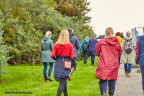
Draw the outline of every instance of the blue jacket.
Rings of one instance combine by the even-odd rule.
[[[136,56],[138,60],[136,60],[140,62],[138,63],[143,66],[144,66],[144,35],[142,36],[140,36],[137,41],[136,50],[136,55],[139,55],[137,56]]]
[[[119,37],[124,38],[124,36],[122,35]]]
[[[99,42],[95,39],[90,39],[89,42],[89,56],[96,55],[96,43]]]
[[[80,52],[82,48],[84,43],[90,44],[89,43],[89,41],[88,40],[84,40],[81,45],[79,49],[79,53]],[[83,50],[82,51],[83,53]]]
[[[80,43],[77,37],[72,34],[74,33],[69,33],[69,35],[70,41],[73,46],[74,57],[77,57],[77,52],[76,49],[77,51],[80,47]]]

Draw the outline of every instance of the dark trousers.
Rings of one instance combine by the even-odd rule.
[[[46,75],[47,73],[47,62],[43,62],[44,67],[43,72],[44,76],[48,76]],[[50,64],[50,67],[48,73],[51,73],[53,69],[53,62],[48,63]]]
[[[140,69],[142,77],[142,85],[143,87],[142,86],[144,92],[144,66],[141,66],[140,64]]]
[[[67,91],[67,78],[63,78],[63,80],[62,78],[59,84],[59,87],[57,91],[57,95],[55,96],[61,96],[62,92],[64,93],[64,96],[68,96]]]
[[[130,73],[131,71],[131,64],[124,64],[124,68],[126,72]]]
[[[91,58],[91,64],[94,65],[95,57],[95,55],[92,55]]]
[[[100,79],[100,82],[99,82],[101,94],[104,92],[106,93],[107,89],[107,84],[108,82],[109,90],[109,94],[114,94],[115,88],[115,80],[107,80],[109,81]]]
[[[122,57],[119,57],[119,67],[120,65],[120,58]]]
[[[71,59],[71,68],[72,66],[75,70],[76,69],[77,63],[76,62],[77,58],[75,56],[74,59]]]
[[[84,60],[84,64],[87,64],[88,54],[88,52],[83,52]]]

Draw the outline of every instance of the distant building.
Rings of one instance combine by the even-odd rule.
[[[97,39],[99,41],[101,39],[105,38],[105,35],[99,35]]]

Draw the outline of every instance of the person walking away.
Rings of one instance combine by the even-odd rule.
[[[120,46],[121,46],[123,39],[124,38],[119,37],[122,35],[120,34],[122,33],[118,32],[117,31],[116,36],[120,44]],[[119,67],[120,65],[120,59],[121,55],[119,58]]]
[[[108,83],[109,89],[109,96],[113,96],[114,95],[115,87],[115,81],[117,80],[118,74],[119,62],[118,57],[121,56],[122,51],[119,42],[116,37],[113,37],[114,32],[112,28],[110,27],[108,27],[105,32],[106,36],[104,39],[102,39],[97,43],[96,48],[97,55],[99,56],[98,64],[97,67],[95,77],[100,79],[100,82],[99,82],[101,94],[102,96],[106,96],[107,87],[107,83]]]
[[[74,71],[76,68],[77,64],[76,59],[77,61],[77,53],[76,49],[77,51],[80,47],[80,43],[77,37],[75,36],[74,36],[72,28],[68,28],[67,31],[68,29],[70,42],[73,46],[74,51],[73,49],[74,55],[74,59],[71,60],[71,72],[70,72],[68,80],[71,80],[71,75]]]
[[[136,60],[137,64],[141,65],[140,66],[140,69],[142,77],[142,83],[143,95],[144,93],[144,46],[143,48],[144,44],[144,34],[138,38],[136,44]]]
[[[132,34],[128,31],[126,34],[126,36],[123,40],[121,47],[122,47],[122,50],[121,63],[124,63],[124,68],[125,72],[124,72],[127,77],[131,77],[130,72],[131,72],[131,68],[132,64],[135,65],[136,64],[135,61],[135,51],[136,45],[134,40],[130,37],[131,35]]]
[[[60,82],[59,85],[57,92],[57,95],[55,96],[61,96],[62,92],[64,93],[64,96],[68,96],[67,89],[67,79],[71,70],[69,69],[64,69],[64,62],[65,61],[71,61],[69,60],[74,59],[73,45],[69,42],[69,34],[67,30],[65,29],[61,31],[58,41],[56,42],[53,48],[53,50],[51,56],[55,61],[56,59],[55,63],[54,72],[54,77],[56,81]],[[63,57],[64,59],[64,61],[63,62]]]
[[[88,55],[89,53],[88,49],[89,41],[88,42],[89,38],[90,37],[86,37],[84,41],[82,43],[78,51],[79,54],[82,48],[82,53],[84,57],[84,64],[87,64]]]
[[[48,81],[52,81],[52,79],[50,77],[51,74],[53,69],[53,64],[54,60],[51,58],[51,54],[53,47],[53,41],[51,39],[52,33],[50,31],[46,32],[46,35],[45,35],[43,40],[41,42],[41,47],[42,53],[41,58],[41,62],[43,62],[44,67],[43,72],[45,81],[50,80]],[[50,67],[48,73],[48,79],[47,76],[47,63],[51,64],[50,65]]]
[[[122,31],[120,37],[123,38],[124,38],[123,32]]]
[[[89,51],[89,56],[91,56],[91,64],[94,65],[95,58],[96,54],[96,45],[98,41],[96,40],[96,36],[94,34],[89,41],[89,47],[88,45]]]

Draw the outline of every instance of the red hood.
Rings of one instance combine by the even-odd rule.
[[[102,44],[106,44],[115,45],[119,43],[119,42],[116,37],[112,37],[114,38],[104,38],[102,42]]]

